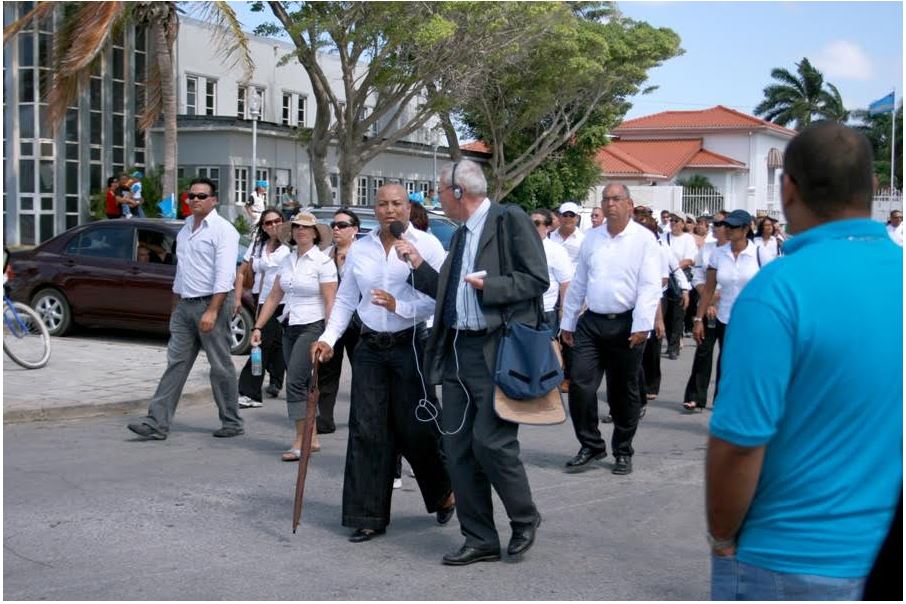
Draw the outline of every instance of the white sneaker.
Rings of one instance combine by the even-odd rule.
[[[253,400],[249,400],[248,405],[248,407],[257,408],[262,407],[264,403],[251,399]]]
[[[253,400],[249,397],[242,395],[244,396],[239,396],[238,400],[238,404],[239,408],[243,408],[258,407],[262,406],[262,404]]]
[[[395,478],[393,482],[393,489],[400,489],[402,486],[402,482],[401,478]]]

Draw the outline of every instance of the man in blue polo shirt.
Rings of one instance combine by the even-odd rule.
[[[782,203],[791,231],[797,235],[784,246],[785,257],[764,267],[738,297],[726,334],[719,398],[712,419],[706,466],[706,491],[709,538],[712,548],[712,599],[798,600],[861,599],[863,581],[888,530],[902,487],[903,253],[887,236],[884,225],[869,219],[873,193],[872,150],[864,135],[838,124],[820,121],[792,139],[785,152]],[[884,328],[872,329],[872,317],[884,317]],[[772,333],[768,347],[751,345]]]

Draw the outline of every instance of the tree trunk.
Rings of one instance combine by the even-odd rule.
[[[164,198],[173,193],[175,202],[175,195],[177,191],[177,107],[175,89],[175,80],[173,74],[173,63],[171,51],[167,43],[166,35],[162,24],[158,21],[154,21],[151,25],[156,47],[156,54],[160,75],[164,137],[164,175],[162,183],[162,194]]]
[[[314,181],[316,199],[310,202],[317,202],[317,205],[332,205],[332,198],[326,159],[326,149],[322,150],[326,145],[315,144],[313,141],[309,148],[310,161],[312,170],[312,177]]]

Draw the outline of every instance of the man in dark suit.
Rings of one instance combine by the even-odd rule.
[[[541,517],[534,505],[524,467],[519,457],[518,425],[499,419],[494,410],[494,375],[504,309],[512,313],[513,321],[535,324],[542,295],[548,287],[548,272],[544,250],[530,219],[521,209],[492,203],[486,196],[487,184],[479,164],[466,160],[446,166],[440,173],[440,202],[448,218],[464,223],[451,240],[451,250],[439,273],[421,259],[414,247],[404,240],[397,242],[397,254],[410,260],[414,269],[414,287],[436,299],[434,326],[425,351],[426,379],[432,384],[442,384],[443,409],[441,419],[444,446],[456,501],[456,509],[466,543],[456,552],[443,556],[444,565],[463,565],[500,559],[500,539],[494,524],[491,494],[492,485],[505,506],[513,533],[507,549],[509,556],[520,556],[532,546]],[[486,270],[486,276],[472,275]]]

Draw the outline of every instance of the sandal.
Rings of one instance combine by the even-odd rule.
[[[696,410],[697,406],[695,402],[693,401],[687,401],[683,403],[682,404],[684,410],[689,412],[693,412]]]
[[[301,454],[301,450],[299,449],[291,448],[283,453],[281,456],[281,460],[285,462],[296,462],[300,460]]]

